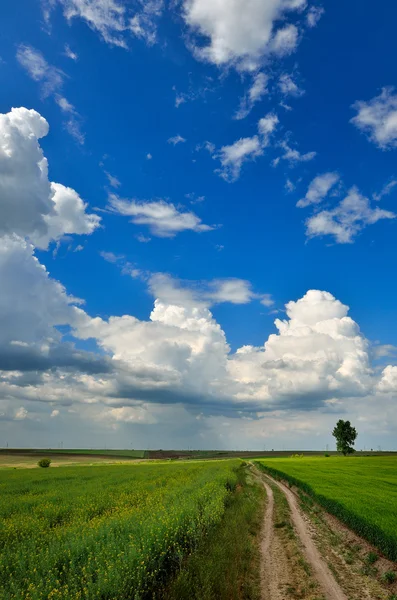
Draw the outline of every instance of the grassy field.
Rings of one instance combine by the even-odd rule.
[[[75,467],[52,469],[0,471],[0,585],[2,600],[77,599],[139,600],[146,597],[154,598],[153,591],[164,589],[171,573],[182,569],[190,552],[203,546],[203,539],[218,527],[231,499],[241,487],[241,461],[225,461],[136,464],[95,467]],[[195,572],[194,566],[187,568],[186,573]]]
[[[392,560],[397,561],[397,456],[385,457],[333,457],[275,459],[258,461],[259,466],[274,476],[285,479],[291,484],[297,486],[316,500],[328,511],[336,516],[357,533],[375,545],[386,556]]]

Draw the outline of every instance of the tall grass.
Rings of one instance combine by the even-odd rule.
[[[389,559],[397,561],[397,461],[396,457],[356,458],[335,458],[330,459],[316,458],[307,458],[297,461],[285,459],[262,460],[257,462],[258,466],[277,479],[284,479],[291,485],[295,486],[311,497],[330,513],[334,515],[358,534],[374,545]]]
[[[264,488],[248,475],[246,470],[240,469],[238,473],[239,481],[233,494],[228,497],[224,517],[220,523],[202,540],[197,549],[183,564],[173,581],[161,594],[161,600],[260,600],[260,558],[259,543],[265,496]]]
[[[204,536],[222,519],[227,501],[236,485],[240,460],[206,463],[137,465],[102,467],[76,467],[8,472],[0,472],[0,585],[2,600],[82,599],[97,600],[139,600],[153,596],[154,591],[163,586],[172,571],[179,569],[187,555],[195,550]]]

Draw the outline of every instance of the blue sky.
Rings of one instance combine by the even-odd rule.
[[[236,1],[124,2],[120,0],[48,0],[40,2],[5,3],[1,10],[0,189],[3,298],[0,316],[5,328],[1,339],[3,360],[0,435],[12,445],[85,445],[142,446],[253,447],[322,447],[331,442],[329,432],[335,417],[348,416],[357,423],[362,445],[393,447],[397,426],[394,416],[397,386],[395,315],[395,230],[397,119],[394,19],[397,9],[381,1],[375,12],[372,3],[323,5],[304,0]],[[48,175],[43,175],[41,157],[48,160]]]

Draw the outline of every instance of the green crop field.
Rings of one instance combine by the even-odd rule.
[[[257,463],[274,476],[282,478],[297,486],[316,500],[327,510],[373,544],[390,559],[397,560],[397,457],[334,457],[297,458],[261,460]]]
[[[227,501],[237,483],[241,462],[237,460],[226,461],[137,464],[94,467],[73,467],[54,469],[0,471],[0,585],[2,600],[77,599],[139,600],[163,584],[184,559],[222,519]]]

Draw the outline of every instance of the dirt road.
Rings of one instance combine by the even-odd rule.
[[[266,475],[261,475],[262,482],[266,490],[268,500],[263,524],[261,545],[262,557],[262,600],[281,600],[291,597],[291,591],[296,590],[296,581],[303,577],[297,571],[301,560],[291,560],[300,551],[310,568],[305,570],[308,579],[300,592],[304,598],[318,598],[318,592],[327,600],[348,600],[316,546],[307,523],[303,517],[295,496],[286,486]],[[290,517],[296,536],[295,540],[296,548],[290,548],[294,541],[291,537],[289,549],[285,544],[278,533],[277,524],[275,529],[275,516],[274,485],[280,490],[287,500],[290,512]],[[316,581],[309,581],[310,577]],[[318,583],[317,591],[315,588]]]

